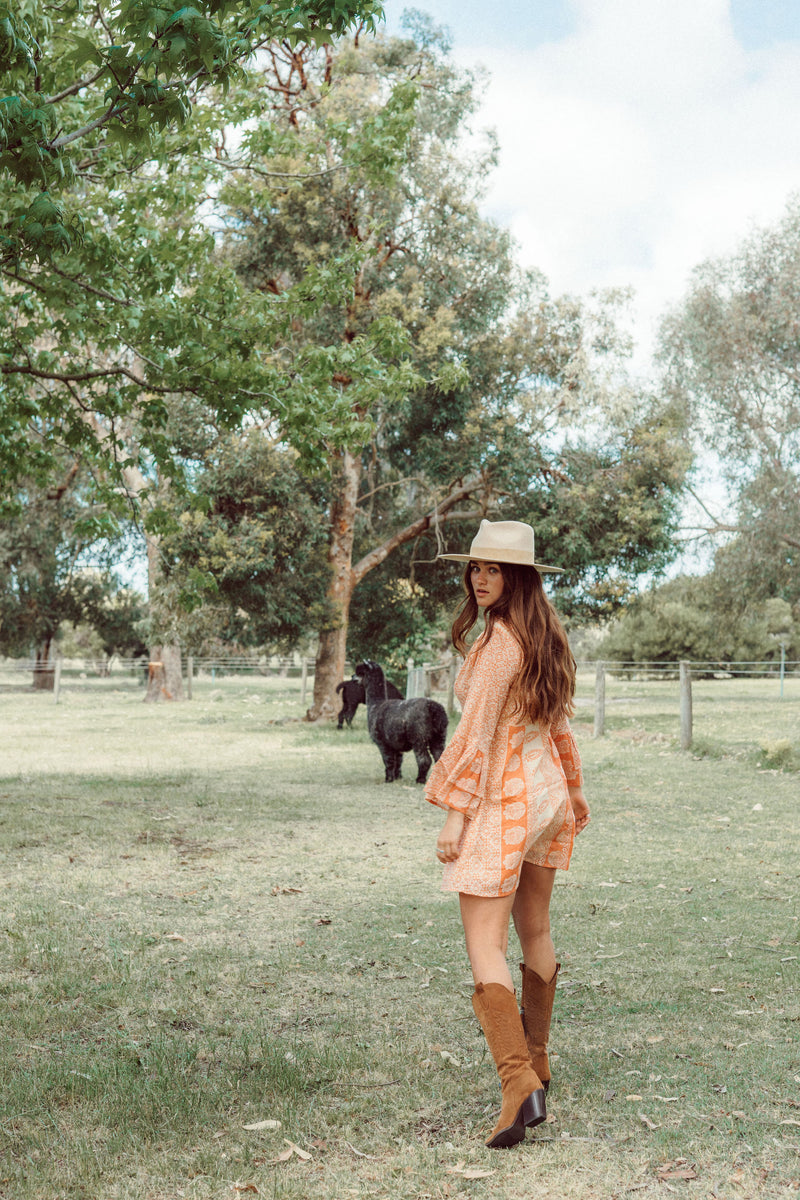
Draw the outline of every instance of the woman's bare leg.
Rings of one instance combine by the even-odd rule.
[[[512,915],[522,950],[525,966],[539,975],[542,980],[550,980],[556,969],[556,960],[550,929],[549,909],[556,869],[524,862],[518,888],[513,900]]]
[[[514,896],[494,898],[482,897],[460,893],[460,899],[462,920],[465,933],[466,945],[475,984],[499,983],[513,993],[514,987],[506,960],[508,941],[509,920],[514,902]]]

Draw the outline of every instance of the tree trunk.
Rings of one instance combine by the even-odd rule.
[[[37,690],[54,691],[55,668],[50,661],[50,650],[52,642],[52,638],[46,638],[36,648],[36,652],[32,684],[33,688]]]
[[[150,703],[165,700],[184,700],[180,647],[176,644],[151,646],[148,673],[148,685],[144,700]],[[148,567],[148,588],[151,602],[156,593],[160,571],[160,564],[157,539],[147,533],[146,540]]]
[[[339,453],[338,491],[332,502],[330,518],[330,539],[327,559],[331,569],[331,577],[327,597],[333,611],[331,626],[320,634],[315,670],[313,702],[305,717],[310,721],[333,719],[340,706],[335,687],[344,677],[349,609],[354,585],[352,561],[356,512],[361,474],[361,455],[346,450]]]
[[[352,561],[355,523],[361,474],[361,458],[346,451],[340,455],[340,488],[331,509],[331,539],[327,556],[333,574],[327,595],[336,615],[336,623],[320,635],[315,671],[314,700],[306,715],[308,721],[332,719],[341,706],[335,687],[344,677],[349,610],[353,592],[358,582],[371,570],[378,566],[398,547],[417,537],[450,511],[464,498],[488,489],[488,482],[479,478],[458,485],[432,510],[398,532],[367,554],[355,566]]]
[[[164,645],[151,648],[151,659],[148,669],[148,683],[145,702],[155,702],[161,700],[183,700],[183,690],[181,655],[179,646]]]

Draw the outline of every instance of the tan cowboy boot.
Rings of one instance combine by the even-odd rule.
[[[500,1077],[502,1089],[502,1107],[497,1123],[486,1143],[491,1148],[507,1148],[524,1140],[526,1127],[540,1124],[546,1117],[545,1096],[540,1079],[531,1066],[522,1025],[514,993],[499,983],[477,984],[472,1000],[474,1010],[481,1025]]]
[[[535,1072],[539,1075],[545,1091],[548,1090],[551,1077],[547,1048],[556,986],[560,963],[556,963],[556,968],[551,979],[547,983],[534,971],[520,963],[522,975],[522,1007],[521,1016],[531,1063]]]

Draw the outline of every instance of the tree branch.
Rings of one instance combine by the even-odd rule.
[[[94,75],[86,79],[78,81],[62,91],[46,99],[44,103],[48,105],[55,104],[75,94],[84,88],[90,86],[100,78],[106,69],[105,63]]]
[[[31,365],[15,364],[1,366],[2,375],[23,374],[34,378],[58,381],[66,384],[87,382],[94,379],[119,375],[123,375],[140,387],[147,390],[161,392],[168,394],[176,389],[159,388],[152,386],[125,367],[92,370],[74,373],[45,371],[36,368]]]
[[[353,568],[352,577],[355,586],[370,571],[380,565],[394,550],[422,534],[466,497],[477,491],[489,487],[486,480],[478,478],[470,481],[452,492],[428,513],[395,534],[363,557]]]

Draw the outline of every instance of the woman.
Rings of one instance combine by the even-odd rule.
[[[464,578],[466,598],[452,626],[453,645],[466,657],[455,686],[463,714],[450,744],[434,767],[426,787],[426,799],[448,811],[437,841],[436,855],[445,865],[442,888],[459,892],[466,945],[475,984],[473,1003],[502,1082],[502,1110],[486,1145],[505,1148],[525,1139],[525,1129],[546,1119],[545,1095],[550,1079],[547,1044],[558,969],[548,920],[555,868],[568,868],[574,837],[590,820],[583,792],[580,760],[568,721],[573,708],[575,665],[562,625],[543,590],[540,572],[561,571],[535,562],[533,528],[519,521],[482,522],[468,554],[446,554],[439,557],[467,562]],[[510,916],[522,946],[522,1014],[518,1009],[506,959]],[[467,654],[465,639],[482,609],[486,627]]]

